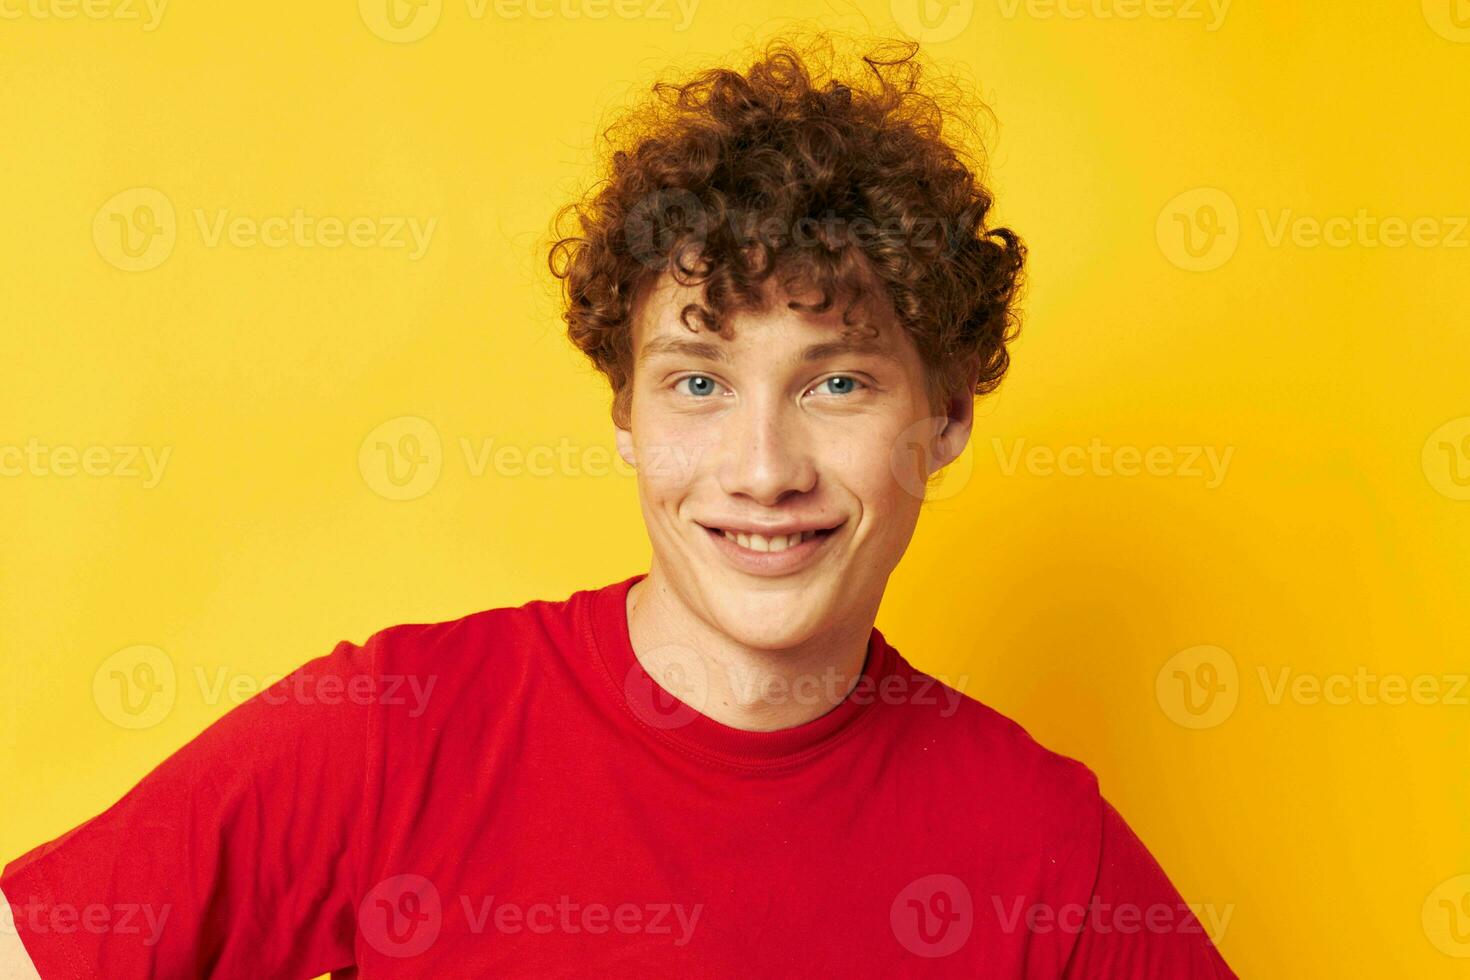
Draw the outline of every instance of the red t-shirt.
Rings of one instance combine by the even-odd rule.
[[[797,727],[763,734],[726,727],[669,697],[638,664],[629,640],[624,599],[639,576],[557,600],[493,609],[441,624],[396,626],[336,648],[235,708],[155,769],[106,812],[10,863],[0,878],[22,939],[42,977],[399,977],[568,976],[631,977],[874,976],[1234,978],[1155,860],[1101,795],[1088,767],[1040,747],[1015,723],[915,670],[873,629],[862,681],[835,710]]]

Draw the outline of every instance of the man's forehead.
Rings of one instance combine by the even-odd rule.
[[[729,362],[733,356],[734,342],[709,332],[691,335],[687,329],[679,328],[684,331],[680,334],[659,333],[645,342],[639,351],[638,360],[642,362],[668,355],[722,362]],[[796,356],[799,360],[812,362],[846,354],[866,354],[899,360],[898,354],[883,338],[875,336],[871,331],[860,332],[849,329],[840,334],[831,334],[831,339],[815,341],[802,346]]]
[[[851,322],[843,323],[847,297],[839,295],[830,308],[820,314],[791,308],[786,304],[794,298],[813,305],[821,294],[792,294],[770,280],[763,284],[764,305],[757,307],[738,306],[726,310],[722,332],[701,328],[702,320],[695,314],[684,320],[686,307],[706,307],[702,287],[678,283],[666,274],[649,288],[635,307],[634,325],[640,361],[663,353],[677,353],[713,360],[727,360],[733,347],[744,344],[790,343],[803,346],[807,361],[843,353],[895,354],[897,324],[885,304],[871,300],[853,305]]]

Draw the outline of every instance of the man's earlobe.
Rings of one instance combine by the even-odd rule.
[[[615,428],[615,438],[618,454],[631,467],[637,467],[636,458],[634,450],[632,436],[630,430],[619,428]]]

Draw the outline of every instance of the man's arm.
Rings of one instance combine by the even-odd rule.
[[[10,862],[0,872],[7,914],[0,940],[0,980],[85,976],[178,978],[195,977],[317,976],[351,965],[354,958],[358,831],[363,819],[366,760],[377,690],[373,641],[363,647],[344,642],[232,709],[158,765],[105,811]]]
[[[1183,980],[1237,980],[1192,909],[1180,895],[1156,860],[1112,805],[1103,800],[1101,846],[1097,878],[1077,942],[1063,976],[1083,980],[1100,977],[1119,978],[1169,977]],[[1201,906],[1219,930],[1234,909],[1232,904],[1221,911],[1217,906]]]
[[[4,893],[0,890],[0,980],[41,980],[28,953],[20,939],[9,902]]]

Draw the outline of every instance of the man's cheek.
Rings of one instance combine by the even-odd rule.
[[[872,486],[862,491],[864,511],[875,536],[885,539],[901,540],[912,534],[921,502],[890,474],[885,474],[876,480]]]
[[[696,426],[665,425],[651,427],[638,449],[638,467],[650,481],[656,481],[661,487],[674,488],[692,485],[703,470],[708,468],[713,458],[713,434]]]

